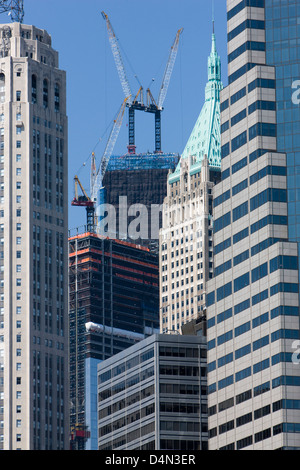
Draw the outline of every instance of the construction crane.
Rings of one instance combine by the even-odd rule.
[[[88,195],[79,179],[77,175],[74,177],[75,189],[75,195],[71,203],[72,206],[82,207],[86,207],[87,215],[87,231],[94,232],[97,225],[96,209],[98,202],[98,193],[103,187],[103,179],[119,133],[122,124],[124,113],[128,98],[127,96],[123,102],[115,120],[114,121],[113,126],[97,171],[96,167],[95,154],[92,153],[90,180],[90,196]],[[79,195],[79,187],[81,191]]]
[[[129,137],[128,146],[128,153],[135,154],[135,110],[145,110],[145,106],[143,103],[143,88],[141,85],[136,95],[134,96],[131,89],[126,73],[121,54],[118,44],[118,41],[110,21],[106,13],[103,11],[101,11],[102,16],[106,22],[109,40],[111,47],[117,70],[121,84],[125,97],[129,97],[127,102],[127,106],[129,111],[129,115],[128,124],[129,128],[128,133]]]
[[[163,103],[165,99],[173,70],[178,49],[180,35],[183,29],[178,30],[173,44],[170,53],[164,75],[157,103],[155,101],[148,87],[147,92],[147,104],[144,104],[143,99],[143,88],[141,85],[137,93],[134,98],[129,83],[118,44],[118,41],[115,34],[109,19],[106,13],[102,10],[101,14],[106,22],[109,40],[119,76],[124,94],[126,96],[130,95],[127,105],[129,112],[128,127],[129,125],[129,134],[128,153],[135,154],[136,147],[135,144],[135,110],[139,110],[155,114],[155,153],[161,153],[161,112],[163,109]]]
[[[22,0],[1,0],[0,3],[0,14],[3,13],[9,13],[7,14],[11,16],[11,22],[16,22],[23,23],[24,15],[24,1]]]

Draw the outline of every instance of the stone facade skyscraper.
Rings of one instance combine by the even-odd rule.
[[[67,182],[68,167],[67,160],[66,75],[59,69],[57,52],[52,48],[50,35],[44,30],[18,23],[0,25],[1,46],[0,51],[0,227],[1,235],[0,278],[0,448],[8,450],[67,449],[69,440],[68,395],[68,307]]]
[[[220,92],[223,87],[221,80],[221,61],[216,49],[216,40],[213,32],[211,52],[208,58],[208,80],[205,90],[205,101],[175,171],[169,174],[167,186],[167,196],[164,201],[163,212],[163,226],[160,232],[160,326],[162,332],[174,331],[181,332],[182,325],[202,315],[205,304],[206,283],[213,275],[213,249],[212,216],[213,204],[212,193],[214,184],[220,181],[221,150],[220,139]]]

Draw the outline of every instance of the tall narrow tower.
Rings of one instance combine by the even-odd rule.
[[[212,194],[214,184],[220,181],[221,150],[220,137],[220,92],[223,88],[221,80],[221,61],[216,49],[216,39],[213,31],[211,52],[208,58],[208,79],[205,89],[205,101],[179,162],[174,172],[169,174],[167,189],[167,196],[164,201],[163,226],[160,232],[160,327],[162,332],[175,331],[181,331],[182,325],[203,315],[205,301],[206,283],[213,275],[212,216],[213,201]]]
[[[68,390],[67,255],[67,147],[66,86],[65,72],[58,69],[58,53],[51,47],[51,36],[44,30],[18,23],[0,26],[1,47],[0,54],[0,229],[1,235],[0,274],[0,419],[3,425],[0,429],[0,448],[29,450],[38,449],[68,449],[69,430],[68,409],[69,405]]]

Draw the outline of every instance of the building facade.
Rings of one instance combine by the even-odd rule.
[[[170,331],[176,331],[181,332],[182,325],[198,317],[203,311],[205,304],[205,297],[206,281],[213,277],[213,235],[212,216],[213,204],[212,193],[214,184],[220,179],[220,170],[209,169],[207,157],[203,158],[201,171],[192,174],[192,158],[181,159],[180,174],[180,180],[174,185],[168,185],[168,196],[165,200],[163,216],[163,227],[160,231],[160,324],[161,332],[166,333]]]
[[[162,333],[170,331],[181,331],[182,325],[196,318],[203,313],[205,303],[206,283],[213,275],[213,244],[212,221],[213,203],[212,194],[213,186],[220,181],[221,150],[220,139],[220,92],[223,87],[221,80],[221,62],[216,50],[215,34],[213,32],[211,53],[208,58],[208,80],[205,90],[205,101],[179,162],[174,172],[169,172],[167,188],[167,196],[164,201],[163,216],[163,224],[160,234],[160,326]]]
[[[96,450],[98,445],[97,422],[97,369],[98,363],[115,355],[159,330],[159,311],[158,262],[157,255],[145,247],[135,245],[124,241],[102,238],[93,233],[81,233],[69,238],[69,306],[70,328],[70,396],[71,448],[81,450]]]
[[[293,355],[299,336],[298,244],[289,241],[288,223],[287,170],[286,154],[277,151],[277,142],[280,136],[276,126],[276,69],[266,64],[265,18],[265,0],[227,0],[228,37],[228,86],[221,92],[222,182],[214,187],[214,249],[215,277],[208,282],[206,302],[207,310],[209,449],[240,450],[300,449],[300,425],[299,398],[300,370],[297,358]]]
[[[207,406],[206,383],[206,342],[204,336],[153,335],[100,364],[98,368],[98,408],[99,450],[179,450],[184,451],[207,450]]]
[[[68,295],[67,258],[67,177],[68,170],[67,149],[66,81],[65,72],[59,69],[58,54],[51,46],[51,37],[45,30],[17,23],[0,26],[1,43],[0,100],[0,212],[1,250],[0,273],[0,448],[8,450],[67,449],[69,445],[68,329],[67,302]]]

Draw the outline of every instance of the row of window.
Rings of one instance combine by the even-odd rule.
[[[152,348],[128,360],[127,361],[117,365],[117,366],[99,375],[98,384],[101,384],[123,373],[152,358],[153,358],[154,354],[154,349]]]
[[[228,42],[235,38],[237,36],[246,29],[255,29],[264,30],[265,28],[265,21],[249,19],[248,19],[243,22],[238,25],[238,26],[228,33],[227,38],[228,38]]]
[[[234,174],[235,173],[246,166],[247,166],[248,162],[248,160],[247,156],[242,159],[233,165],[232,164],[232,168],[231,173]],[[249,163],[250,163],[254,161],[261,156],[270,151],[269,150],[259,149],[258,149],[250,154],[249,154]],[[229,177],[230,175],[230,167],[226,168],[228,169],[222,171],[221,176],[222,181]]]
[[[259,339],[240,348],[235,350],[234,353],[232,352],[213,361],[208,364],[208,373],[227,364],[234,361],[239,359],[271,343],[280,339],[299,339],[299,330],[287,329],[281,329],[271,333],[271,339],[269,335],[267,335]],[[250,320],[242,325],[234,329],[234,336],[237,337],[245,333],[251,329],[251,325]],[[233,338],[233,329],[217,338],[217,344],[219,345]],[[263,319],[261,315],[260,318],[261,321],[265,322],[267,317],[268,317],[268,313],[265,314],[263,314]],[[255,366],[254,369],[255,372]]]
[[[248,106],[248,116],[257,110],[275,111],[276,109],[276,102],[274,101],[258,100]],[[247,110],[245,107],[244,109],[231,118],[230,123],[231,127],[232,127],[247,117]],[[223,133],[229,129],[229,120],[226,121],[226,122],[221,125],[221,133]],[[253,134],[253,130],[252,132],[251,136]],[[249,140],[251,140],[250,137]]]
[[[49,81],[45,78],[42,83],[42,103],[44,108],[47,109],[49,105],[49,96],[50,92],[49,87]],[[33,104],[37,104],[38,102],[38,81],[36,75],[32,74],[32,86],[31,99]],[[58,83],[54,83],[54,110],[59,113],[60,107],[60,87]]]
[[[227,21],[228,21],[238,14],[240,12],[247,7],[265,8],[265,0],[242,0],[241,2],[237,4],[237,5],[227,12]]]
[[[249,50],[254,51],[265,51],[266,47],[266,46],[265,42],[251,41],[246,41],[245,43],[240,46],[228,55],[228,63],[232,62],[234,60],[240,56],[240,55]]]
[[[241,416],[236,418],[235,420],[231,420],[216,427],[210,430],[209,431],[209,438],[216,437],[218,433],[221,434],[238,427],[271,414],[271,408],[273,413],[279,410],[284,409],[300,409],[300,400],[279,400],[271,405],[267,405],[252,412],[247,413]]]
[[[271,437],[272,433],[271,427],[269,428],[254,434],[254,440],[252,435],[237,441],[236,444],[232,443],[220,448],[219,450],[235,450],[239,450],[249,446],[253,444],[254,441],[256,443]],[[300,425],[296,423],[281,423],[273,426],[273,436],[274,436],[280,433],[300,433]]]
[[[259,122],[252,126],[248,130],[248,139],[249,141],[253,139],[258,136],[272,137],[276,137],[276,124],[270,123]],[[247,131],[243,131],[243,132],[231,140],[231,142],[228,142],[221,147],[221,158],[223,159],[230,154],[230,147],[232,152],[236,151],[247,143]]]
[[[235,382],[243,380],[246,378],[251,376],[279,363],[283,362],[292,363],[292,353],[288,352],[281,352],[263,360],[236,373],[226,377],[212,384],[208,388],[208,394],[210,394],[227,387],[231,385]]]
[[[298,258],[293,256],[286,256],[280,255],[269,261],[269,270],[270,274],[279,269],[298,270]],[[253,283],[268,275],[268,263],[266,262],[251,270],[251,283]],[[244,288],[250,284],[250,273],[248,272],[233,280],[233,292],[235,293]],[[216,300],[217,302],[232,294],[232,283],[231,281],[216,289]],[[280,283],[270,288],[270,294],[271,296],[278,292],[295,292],[294,284],[290,283]],[[213,304],[215,300],[215,290],[207,295],[207,305],[209,306]],[[247,251],[239,255],[246,260],[249,256]],[[236,257],[238,262],[242,262],[241,258]],[[227,264],[227,269],[229,269]]]
[[[254,398],[263,394],[270,391],[272,385],[272,390],[280,386],[296,386],[300,387],[300,376],[280,376],[273,379],[272,378],[272,382],[268,381],[255,387],[244,392],[234,397],[229,398],[222,402],[218,403],[218,411],[219,413],[228,409],[236,405],[243,403],[248,400]],[[208,410],[208,416],[211,416],[217,414],[217,405],[212,405]]]
[[[250,211],[254,211],[254,210],[268,202],[287,202],[287,192],[285,189],[271,188],[267,188],[267,189],[258,194],[250,199]],[[218,218],[214,222],[214,234],[231,224],[231,213],[230,211]],[[232,210],[232,222],[234,222],[248,213],[248,201],[247,201]]]

